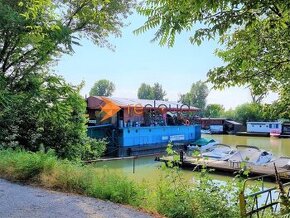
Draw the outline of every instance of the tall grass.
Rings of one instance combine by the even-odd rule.
[[[21,151],[4,150],[0,150],[0,177],[13,181],[30,182],[38,184],[44,187],[76,193],[112,201],[118,203],[128,204],[136,206],[139,206],[138,185],[121,175],[114,174],[107,170],[105,170],[101,173],[96,171],[97,170],[90,166],[85,166],[79,163],[72,162],[65,160],[59,160],[52,151],[47,153],[39,152],[34,153]]]
[[[148,211],[160,213],[168,217],[234,217],[238,217],[238,211],[234,197],[228,198],[229,192],[234,196],[234,191],[226,185],[224,188],[215,186],[210,179],[203,177],[197,184],[192,184],[182,179],[177,170],[169,170],[164,172],[156,186],[150,184],[133,182],[126,177],[109,171],[105,169],[101,172],[92,166],[84,165],[80,163],[72,162],[65,160],[59,160],[52,151],[45,153],[40,152],[32,153],[24,151],[0,150],[0,177],[10,180],[32,183],[52,189],[81,194],[114,202],[126,204],[145,209]]]

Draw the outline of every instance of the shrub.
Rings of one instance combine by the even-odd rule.
[[[0,150],[0,176],[9,180],[27,182],[33,182],[45,187],[86,195],[119,203],[128,204],[138,206],[141,202],[139,193],[140,187],[135,183],[128,179],[127,177],[109,172],[107,169],[100,173],[92,166],[87,166],[77,162],[73,162],[66,160],[58,160],[54,153],[50,150],[48,153],[40,152],[27,152],[19,150],[13,150]]]
[[[58,157],[73,159],[95,158],[101,156],[105,149],[106,143],[102,140],[98,141],[87,137],[87,120],[85,116],[86,104],[85,100],[79,93],[81,86],[74,87],[64,81],[61,77],[45,73],[29,76],[20,83],[15,85],[19,91],[8,90],[5,81],[0,79],[0,148],[19,148],[35,152],[41,150],[42,148],[46,151],[53,149]],[[5,95],[5,99],[1,98]]]

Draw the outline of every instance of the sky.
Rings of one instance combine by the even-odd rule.
[[[149,31],[141,35],[134,35],[132,31],[144,24],[145,18],[133,13],[128,19],[129,25],[122,29],[122,37],[118,38],[110,37],[110,41],[115,47],[115,52],[107,48],[101,48],[84,38],[80,42],[83,46],[74,46],[74,55],[65,55],[61,57],[54,69],[55,73],[61,75],[69,82],[75,85],[80,84],[83,80],[86,84],[80,93],[84,96],[88,94],[95,81],[102,79],[107,79],[115,83],[116,89],[113,95],[116,97],[137,98],[137,91],[142,82],[152,85],[156,82],[160,82],[167,94],[166,98],[172,101],[178,100],[179,95],[189,91],[192,83],[201,80],[205,81],[207,78],[206,74],[212,68],[223,65],[222,61],[214,55],[214,51],[221,46],[215,40],[205,41],[199,46],[189,43],[189,38],[192,32],[185,32],[176,37],[176,41],[173,48],[161,47],[158,43],[149,41],[153,38],[154,31]],[[246,102],[250,102],[250,94],[248,89],[244,87],[231,87],[220,91],[211,89],[207,101],[208,104],[216,103],[221,104],[227,109],[234,108],[238,105]],[[269,103],[276,99],[277,95],[272,92],[264,101]]]

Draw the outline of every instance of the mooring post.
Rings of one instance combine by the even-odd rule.
[[[180,161],[182,165],[184,161],[184,154],[183,150],[180,150]]]
[[[135,161],[136,157],[134,155],[133,162],[133,175],[135,172]]]

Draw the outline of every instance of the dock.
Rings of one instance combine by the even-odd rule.
[[[278,138],[290,138],[290,134],[282,134],[278,136],[280,137]]]
[[[229,173],[233,175],[238,172],[242,170],[241,162],[221,161],[223,160],[208,159],[197,157],[191,157],[184,155],[179,164],[178,164],[181,168],[192,169],[200,169],[204,167],[208,169],[213,169],[217,172]],[[245,163],[246,167],[250,172],[250,176],[266,176],[275,179],[274,162],[276,166],[281,179],[285,180],[290,181],[290,167],[287,165],[290,160],[290,157],[281,157],[264,165],[256,165],[249,163]],[[173,161],[173,157],[163,157],[158,159],[159,161],[167,163]]]
[[[236,135],[239,136],[247,136],[262,137],[269,137],[270,135],[270,133],[264,132],[236,132]]]

